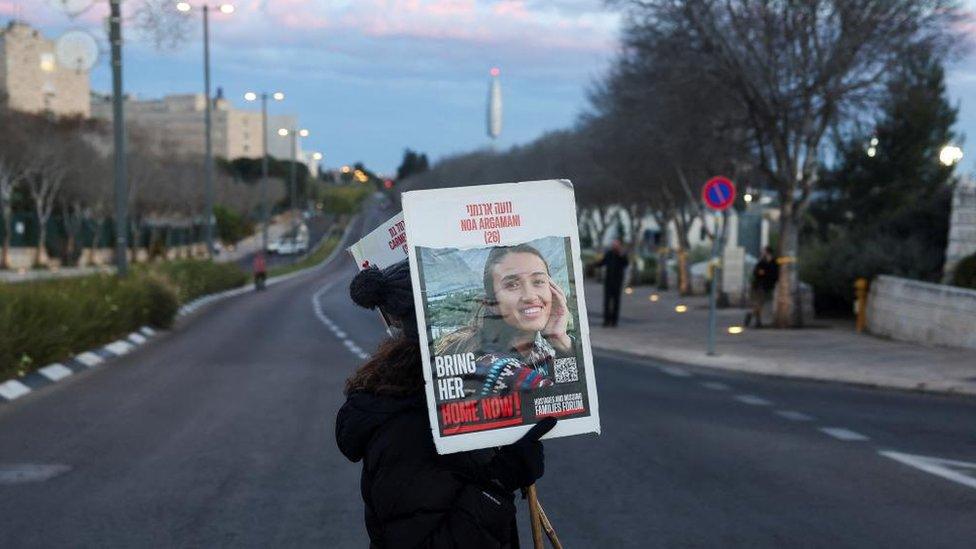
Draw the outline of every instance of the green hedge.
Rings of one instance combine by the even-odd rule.
[[[961,259],[955,269],[953,276],[953,285],[966,288],[976,289],[976,253]]]
[[[12,284],[0,284],[0,381],[70,357],[78,353],[123,337],[145,325],[166,329],[172,325],[180,304],[200,296],[244,284],[247,276],[235,265],[214,264],[206,261],[178,261],[137,268],[126,278],[102,275]]]
[[[235,264],[195,260],[182,260],[155,264],[142,269],[159,274],[171,282],[176,290],[180,303],[185,303],[202,296],[209,294],[244,285],[248,280],[248,275]]]
[[[218,238],[225,244],[233,244],[249,236],[254,232],[255,224],[245,217],[227,207],[220,205],[214,206],[214,216],[216,220]]]
[[[359,209],[362,203],[375,189],[370,185],[360,184],[349,184],[337,186],[329,187],[324,190],[321,197],[323,208],[326,212],[339,215],[350,215],[356,213]]]

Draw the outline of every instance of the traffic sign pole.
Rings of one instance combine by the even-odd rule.
[[[721,271],[719,264],[719,221],[720,213],[714,212],[714,229],[713,244],[711,258],[711,276],[709,302],[709,319],[707,351],[707,356],[715,356],[715,350],[716,314],[718,277]]]
[[[702,198],[706,205],[714,211],[713,242],[711,258],[711,271],[707,349],[707,355],[711,356],[715,355],[716,314],[718,281],[722,271],[720,259],[722,244],[720,236],[720,213],[728,208],[734,203],[736,192],[734,183],[726,177],[718,176],[707,181],[702,189]]]

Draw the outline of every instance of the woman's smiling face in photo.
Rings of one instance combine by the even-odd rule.
[[[498,313],[509,326],[524,332],[535,332],[543,330],[549,320],[552,298],[548,269],[544,261],[534,254],[521,252],[507,254],[492,270],[493,286],[497,303]]]

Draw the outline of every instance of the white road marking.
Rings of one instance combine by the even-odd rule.
[[[128,340],[133,343],[139,345],[143,344],[147,341],[146,337],[139,333],[133,332],[128,336]]]
[[[812,421],[814,417],[797,411],[787,410],[777,410],[775,414],[786,419],[793,421]]]
[[[94,367],[104,362],[104,359],[92,352],[86,352],[78,355],[74,358],[79,362],[90,368]]]
[[[772,402],[757,396],[748,394],[742,395],[737,395],[733,398],[738,401],[745,404],[756,406],[768,406],[772,404]]]
[[[31,392],[30,388],[18,380],[8,380],[0,385],[0,396],[8,400],[13,400]]]
[[[59,363],[55,363],[39,369],[38,372],[51,381],[56,382],[73,374],[72,370]]]
[[[123,340],[119,340],[105,346],[104,349],[105,349],[114,354],[120,356],[126,354],[131,351],[135,347],[130,343]]]
[[[840,427],[822,427],[818,429],[824,433],[839,440],[846,441],[864,441],[869,440],[869,437],[848,429]]]
[[[879,451],[880,455],[951,481],[976,489],[976,463],[924,456],[907,454],[891,451]],[[968,474],[961,472],[965,470]]]
[[[680,368],[674,367],[660,367],[661,371],[665,373],[674,377],[685,378],[690,377],[693,375],[686,370]]]
[[[44,481],[71,470],[70,466],[59,464],[0,464],[0,485],[9,484],[15,484]]]
[[[150,337],[154,336],[156,332],[151,327],[145,326],[140,329],[140,331],[144,336],[149,337]]]
[[[334,336],[341,340],[344,346],[354,355],[358,358],[364,360],[368,359],[369,355],[362,350],[356,343],[349,338],[347,333],[340,329],[338,325],[325,313],[321,305],[320,300],[321,296],[333,286],[338,280],[321,287],[312,297],[312,306],[315,314],[319,321],[331,331]]]
[[[700,384],[706,388],[711,390],[720,391],[726,391],[731,390],[729,386],[723,383],[719,382],[704,382]]]

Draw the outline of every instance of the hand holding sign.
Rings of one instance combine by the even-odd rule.
[[[524,436],[514,443],[503,447],[489,464],[490,476],[508,490],[513,490],[529,486],[544,475],[544,453],[543,446],[539,439],[551,430],[556,424],[557,420],[549,416],[540,421],[527,431]]]

